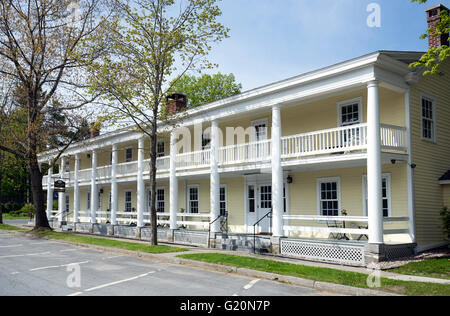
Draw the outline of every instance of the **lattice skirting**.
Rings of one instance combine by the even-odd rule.
[[[293,256],[308,259],[322,260],[352,264],[365,264],[364,255],[364,245],[352,244],[347,245],[335,243],[325,243],[296,240],[291,240],[287,239],[285,240],[281,240],[281,254]]]

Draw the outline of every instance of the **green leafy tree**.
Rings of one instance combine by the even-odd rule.
[[[183,93],[183,94],[187,95],[189,108],[193,108],[241,93],[242,85],[236,82],[234,74],[223,74],[219,73],[214,75],[204,74],[199,77],[192,75],[185,75],[175,82],[173,82],[171,92]]]
[[[110,54],[100,62],[93,63],[90,69],[89,83],[93,94],[100,93],[106,106],[102,119],[116,125],[130,126],[150,138],[150,209],[151,241],[152,245],[157,245],[156,190],[156,170],[158,127],[164,121],[175,125],[184,117],[180,113],[167,115],[163,110],[165,99],[172,87],[170,83],[175,84],[188,71],[210,68],[214,66],[206,57],[213,43],[218,42],[227,36],[228,29],[216,20],[222,13],[217,4],[218,0],[135,0],[125,3],[117,1],[123,19],[117,29],[111,31],[113,43],[109,49]],[[102,38],[98,38],[100,48],[104,46]]]
[[[53,138],[45,123],[51,110],[58,100],[62,104],[59,108],[64,114],[66,121],[76,123],[81,111],[88,105],[95,101],[96,96],[86,97],[83,73],[86,65],[102,55],[105,48],[98,46],[93,50],[85,50],[90,38],[99,37],[108,38],[109,34],[104,32],[115,21],[114,8],[109,5],[109,0],[85,0],[81,1],[65,0],[36,0],[32,1],[14,0],[1,0],[0,5],[0,73],[2,81],[9,93],[0,96],[7,101],[2,109],[2,122],[8,121],[2,127],[10,139],[6,142],[0,142],[0,150],[23,158],[31,175],[32,194],[36,217],[35,228],[50,228],[46,214],[42,182],[47,167],[39,166],[38,155],[52,147],[49,140]],[[49,167],[53,167],[61,155],[74,139],[70,139],[64,146],[56,148],[57,154],[53,156]],[[25,128],[16,129],[15,118],[11,118],[18,110],[24,115]],[[14,98],[7,97],[14,92]]]
[[[450,57],[450,47],[446,45],[442,45],[441,47],[435,48],[429,48],[427,52],[420,58],[418,62],[413,63],[409,66],[412,68],[416,68],[421,67],[427,69],[423,75],[435,74],[439,73],[440,66],[444,61]],[[441,13],[441,21],[436,24],[435,28],[428,28],[425,34],[420,37],[424,39],[431,37],[436,37],[444,35],[450,33],[450,21],[449,12],[442,10]],[[411,0],[411,2],[417,2],[420,4],[426,3],[428,0]]]

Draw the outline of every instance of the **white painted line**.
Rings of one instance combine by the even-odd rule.
[[[123,283],[142,278],[149,275],[153,273],[155,273],[155,271],[151,271],[153,272],[150,272],[143,274],[130,278],[102,285],[85,290],[85,292],[89,292],[107,287]]]
[[[75,292],[77,293],[73,293],[66,296],[77,296],[83,293],[84,292]]]
[[[244,287],[245,290],[247,290],[254,286],[260,279],[256,279],[250,282],[245,286]]]
[[[50,254],[50,252],[43,252],[41,253],[24,254],[18,255],[14,255],[0,256],[0,259],[5,258],[13,258],[17,257],[34,256],[48,254]]]
[[[85,262],[80,262],[67,264],[61,265],[52,266],[42,267],[31,269],[28,271],[35,271],[48,269],[55,268],[65,267],[67,266],[79,264],[85,264],[90,262],[88,261],[83,261]]]
[[[19,272],[12,272],[11,275],[19,274]]]
[[[4,246],[0,246],[0,248],[11,248],[23,246],[22,244],[19,244],[15,245],[10,245]]]
[[[70,252],[80,250],[78,249],[68,249],[64,250],[60,250],[60,252]]]

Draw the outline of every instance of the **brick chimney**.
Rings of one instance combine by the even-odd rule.
[[[174,93],[166,97],[166,104],[167,112],[171,114],[174,114],[185,110],[187,106],[187,96],[183,94],[179,93]]]
[[[444,10],[450,13],[450,10],[440,3],[439,5],[434,6],[426,10],[427,16],[428,28],[434,28],[437,23],[441,21],[441,12]],[[438,48],[442,46],[443,45],[449,45],[449,34],[443,34],[445,35],[435,37],[431,36],[428,37],[429,41],[429,47],[432,48]]]

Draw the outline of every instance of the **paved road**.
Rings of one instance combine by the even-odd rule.
[[[213,272],[177,265],[160,263],[135,257],[119,256],[51,241],[13,235],[0,231],[0,296],[23,295],[32,296],[36,295],[47,296],[85,295],[134,296],[279,296],[325,295],[312,289],[293,286],[271,281],[254,279],[233,275]]]

